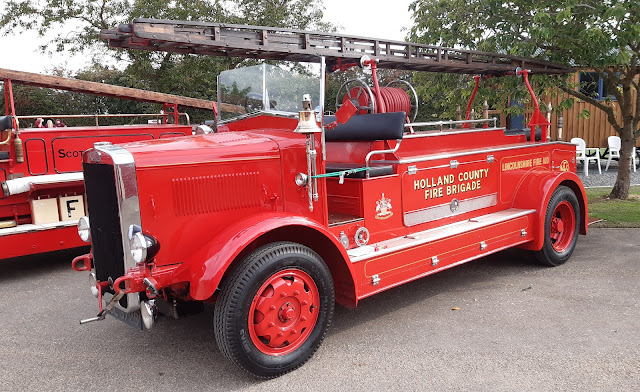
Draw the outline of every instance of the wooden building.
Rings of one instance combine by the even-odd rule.
[[[588,147],[597,147],[604,148],[608,146],[607,137],[618,135],[608,121],[606,113],[589,103],[575,98],[573,108],[557,113],[554,109],[550,118],[552,140],[570,141],[573,137],[579,137],[585,140]],[[603,96],[609,95],[602,81],[595,72],[578,72],[573,75],[573,80],[577,86],[579,81],[588,79],[591,91]],[[545,113],[547,105],[551,104],[553,109],[558,106],[563,97],[560,93],[555,97],[542,97],[540,101],[541,111]],[[490,110],[489,117],[500,116],[500,126],[509,127],[509,120],[497,110]],[[563,130],[561,135],[558,134],[558,114],[563,115]],[[620,116],[620,110],[617,102],[614,98],[611,102],[605,104],[613,105]],[[528,123],[532,110],[526,110],[524,124]],[[589,118],[578,117],[584,110],[588,110],[590,114]],[[636,145],[640,146],[640,139]]]

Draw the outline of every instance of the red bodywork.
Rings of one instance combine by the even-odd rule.
[[[546,207],[554,190],[559,185],[570,186],[579,200],[581,221],[577,223],[582,234],[586,234],[587,210],[584,188],[575,173],[575,147],[565,143],[531,143],[522,135],[506,136],[502,129],[458,129],[447,132],[429,131],[405,136],[398,151],[377,156],[377,161],[393,166],[393,174],[374,178],[353,179],[323,178],[319,180],[319,200],[312,211],[308,209],[306,188],[295,185],[295,174],[306,171],[305,136],[293,132],[295,120],[270,116],[257,116],[225,125],[222,133],[128,144],[124,146],[135,159],[143,231],[160,241],[161,250],[152,262],[130,270],[126,279],[127,292],[145,291],[144,277],[154,277],[166,295],[201,301],[212,298],[222,278],[232,265],[253,249],[270,242],[285,240],[304,244],[320,254],[332,271],[338,302],[353,308],[360,299],[411,280],[514,246],[535,250],[542,248]],[[326,142],[326,162],[350,163],[363,166],[367,152],[391,148],[396,141]],[[370,252],[359,256],[353,236],[361,226],[369,230]],[[454,198],[469,212],[447,213]],[[476,217],[483,217],[487,222],[462,230],[455,225],[473,224]],[[339,243],[343,232],[349,240],[348,250]],[[319,150],[317,165],[325,171]],[[321,146],[319,133],[315,144]]]
[[[580,233],[586,234],[588,213],[584,189],[576,173],[575,145],[535,140],[535,128],[549,126],[537,113],[531,121],[531,141],[523,134],[489,126],[489,119],[468,121],[475,90],[470,100],[465,121],[410,123],[408,113],[418,113],[418,97],[411,85],[401,79],[380,87],[377,66],[461,73],[477,73],[486,77],[512,74],[513,61],[500,65],[495,55],[470,51],[463,56],[451,54],[451,48],[418,47],[407,42],[403,53],[395,43],[357,38],[318,36],[313,32],[255,26],[139,19],[102,34],[114,47],[300,61],[320,61],[319,108],[312,105],[314,85],[304,82],[309,66],[303,74],[263,64],[224,72],[217,78],[221,111],[217,133],[114,145],[100,144],[82,155],[90,217],[79,220],[79,234],[92,237],[92,254],[74,259],[74,270],[90,270],[102,311],[81,323],[104,319],[105,311],[140,328],[151,328],[158,312],[177,318],[180,308],[203,307],[201,302],[215,302],[214,331],[220,350],[240,368],[263,379],[277,376],[299,367],[316,351],[328,326],[335,302],[354,308],[360,300],[398,285],[515,246],[533,251],[542,265],[557,266],[569,259]],[[333,62],[335,71],[355,66],[354,58],[372,72],[373,88],[361,80],[348,80],[340,86],[335,119],[316,117],[324,112],[325,54]],[[297,120],[290,115],[300,107],[291,98],[302,94],[302,109]],[[563,68],[544,62],[544,70],[561,73]],[[517,68],[534,99],[527,72]],[[238,45],[238,33],[246,38]],[[514,58],[522,66],[526,59]]]
[[[0,146],[0,151],[10,152],[12,159],[0,160],[0,183],[12,178],[32,176],[43,176],[70,173],[80,173],[82,169],[82,152],[92,147],[94,142],[109,141],[116,143],[180,136],[191,134],[191,126],[175,125],[141,125],[137,126],[72,127],[58,128],[33,128],[21,129],[19,134],[24,147],[24,162],[16,163],[13,145]],[[16,220],[17,226],[5,230],[7,234],[0,232],[0,249],[2,249],[1,259],[79,247],[88,245],[78,237],[75,221],[66,226],[61,220],[60,224],[34,225],[30,200],[54,198],[60,196],[83,195],[84,187],[81,180],[31,186],[30,191],[2,198],[0,202],[0,221]]]
[[[77,236],[77,214],[86,215],[84,199],[84,186],[82,180],[82,153],[93,146],[95,142],[104,141],[122,143],[143,140],[161,139],[192,134],[191,125],[171,125],[167,124],[40,128],[19,128],[16,114],[11,79],[4,79],[5,114],[13,116],[13,129],[0,131],[0,184],[16,179],[33,178],[34,182],[20,192],[8,194],[0,192],[0,259],[4,259],[66,249],[82,247],[88,245]],[[58,215],[43,223],[36,218],[33,201],[56,200],[44,209],[45,214]],[[165,115],[160,116],[165,123],[169,116],[177,124],[178,116],[176,105],[164,104]],[[78,196],[72,204],[65,204],[63,197]],[[21,121],[25,124],[33,122],[33,118]],[[57,116],[42,116],[46,118],[54,118]]]

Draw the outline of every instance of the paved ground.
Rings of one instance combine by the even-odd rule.
[[[606,160],[603,161],[601,169],[602,173],[599,173],[596,165],[592,163],[589,168],[589,176],[584,176],[584,167],[582,163],[578,165],[577,172],[585,187],[613,187],[617,178],[618,166],[616,161],[612,161],[609,170],[605,172]],[[640,185],[640,169],[635,172],[631,169],[630,182],[631,185]]]
[[[200,391],[206,390],[287,391],[381,391],[640,391],[640,234],[640,229],[599,229],[580,239],[576,252],[568,264],[554,269],[538,267],[525,253],[511,251],[464,265],[364,300],[356,311],[338,307],[325,344],[305,367],[275,380],[255,381],[223,360],[214,343],[210,312],[177,321],[162,320],[152,332],[138,332],[112,318],[80,327],[77,320],[96,314],[96,302],[89,292],[87,274],[72,272],[66,259],[0,263],[0,391],[87,391],[91,390]]]

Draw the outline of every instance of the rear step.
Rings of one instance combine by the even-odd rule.
[[[513,208],[477,217],[467,220],[435,228],[414,233],[401,237],[387,240],[353,249],[347,251],[351,262],[354,263],[417,246],[480,229],[493,225],[535,213],[536,210],[530,209],[520,209]],[[523,237],[527,234],[525,230]]]

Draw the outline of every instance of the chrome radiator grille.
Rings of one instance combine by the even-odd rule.
[[[108,164],[84,163],[83,168],[88,207],[88,213],[90,222],[94,265],[97,280],[107,281],[110,277],[113,281],[124,274],[124,256],[119,211],[114,172],[114,167]]]

